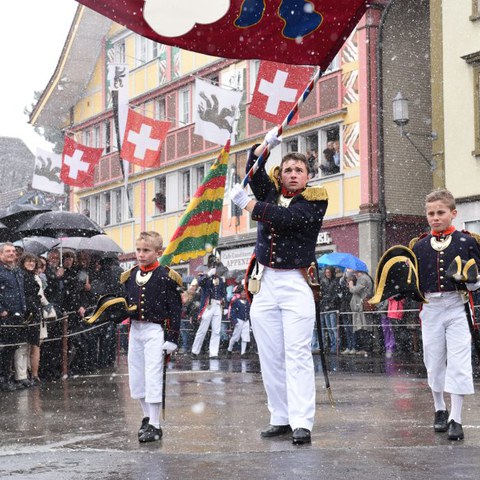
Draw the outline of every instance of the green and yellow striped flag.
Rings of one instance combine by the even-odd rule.
[[[160,258],[160,264],[166,266],[202,256],[211,251],[218,243],[220,226],[230,146],[230,140],[228,140],[189,204],[181,219],[178,227]]]

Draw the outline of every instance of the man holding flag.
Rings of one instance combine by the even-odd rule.
[[[284,156],[279,167],[275,167],[268,175],[262,165],[249,181],[256,199],[251,199],[239,183],[231,190],[231,200],[242,209],[246,209],[258,223],[256,247],[249,270],[255,272],[253,282],[249,282],[249,290],[253,297],[251,309],[251,321],[258,348],[264,386],[267,394],[270,417],[270,426],[260,433],[262,437],[275,437],[292,432],[292,440],[294,444],[310,443],[315,410],[315,385],[314,368],[310,345],[315,317],[315,307],[313,294],[307,281],[307,270],[315,260],[315,247],[318,235],[328,203],[326,190],[321,187],[307,187],[308,175],[308,162],[304,154],[291,152]],[[269,150],[281,142],[276,128],[268,133],[263,144],[252,148],[247,165],[247,172],[268,144]]]

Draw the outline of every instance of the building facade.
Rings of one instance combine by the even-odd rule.
[[[71,194],[72,209],[89,213],[126,252],[124,262],[133,261],[136,236],[143,230],[155,230],[161,233],[166,244],[173,234],[184,210],[221,148],[194,134],[194,98],[195,78],[200,77],[243,92],[242,110],[235,145],[231,148],[227,188],[243,177],[248,150],[253,143],[260,143],[272,125],[248,113],[259,66],[259,60],[239,61],[210,57],[155,43],[137,35],[80,5],[56,70],[31,116],[32,124],[57,126],[83,144],[104,148],[104,153],[95,173],[95,187],[87,189],[74,189]],[[298,121],[284,132],[282,145],[273,150],[267,169],[277,164],[288,151],[316,152],[320,162],[329,142],[337,142],[340,156],[340,172],[325,175],[321,170],[310,183],[325,186],[329,195],[329,207],[317,245],[318,256],[329,251],[351,252],[364,260],[372,271],[385,246],[406,241],[423,217],[422,200],[432,184],[432,172],[402,144],[402,139],[387,118],[394,93],[402,87],[421,108],[423,118],[431,118],[429,43],[429,0],[394,2],[375,0],[300,110]],[[110,62],[128,64],[130,106],[146,116],[170,120],[172,124],[162,150],[160,168],[147,169],[127,164],[128,184],[125,190],[117,145],[107,75]],[[255,243],[256,226],[247,213],[235,217],[227,194],[224,202],[218,256],[231,270],[244,270]],[[204,258],[174,267],[186,276],[193,275]],[[88,50],[81,69],[75,55]]]

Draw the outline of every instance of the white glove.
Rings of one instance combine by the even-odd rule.
[[[250,199],[247,193],[243,187],[240,184],[236,183],[230,192],[230,198],[232,202],[242,209],[244,209],[250,201]]]
[[[177,350],[178,346],[172,342],[168,341],[166,341],[163,346],[163,350],[165,350],[167,354],[170,354]]]
[[[216,273],[216,267],[211,268],[207,273],[207,276],[210,277],[214,276]]]
[[[469,291],[475,291],[479,289],[480,287],[480,277],[478,277],[478,281],[475,283],[466,283],[466,286]]]
[[[269,131],[266,135],[264,140],[265,142],[268,146],[270,150],[274,148],[282,142],[282,137],[278,137],[278,127],[275,127]]]

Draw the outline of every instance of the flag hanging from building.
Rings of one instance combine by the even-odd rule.
[[[63,182],[71,186],[84,187],[92,187],[94,184],[94,169],[102,154],[104,148],[92,148],[78,143],[69,137],[65,137],[64,144],[64,148],[62,156],[62,164],[60,177]]]
[[[367,8],[368,0],[198,0],[194,2],[163,0],[77,0],[81,3],[139,34],[160,43],[219,57],[239,59],[264,59],[279,62],[302,65],[318,65],[323,71],[329,65]]]
[[[166,137],[171,123],[167,121],[162,121],[153,119],[140,114],[129,108],[126,127],[121,150],[121,158],[129,162],[145,167],[160,167],[160,156],[161,148]]]
[[[217,159],[212,166],[203,182],[194,195],[181,219],[178,227],[162,255],[159,262],[163,265],[177,264],[177,263],[202,256],[210,252],[218,243],[220,225],[223,203],[230,145],[228,140]]]
[[[61,155],[53,153],[37,148],[35,159],[35,163],[34,172],[32,180],[32,188],[38,190],[60,195],[64,195],[64,183],[60,180],[60,175],[62,164],[62,159]]]
[[[281,124],[309,83],[314,72],[314,67],[308,67],[289,65],[266,61],[262,61],[259,70],[254,93],[251,104],[249,109],[249,113],[261,119],[277,124]],[[295,115],[290,123],[294,123],[299,115]]]
[[[232,144],[234,144],[234,129],[235,119],[239,114],[239,107],[242,96],[242,92],[222,88],[214,85],[207,81],[196,79],[195,90],[195,129],[194,133],[201,136],[206,140],[223,146],[230,139]]]

